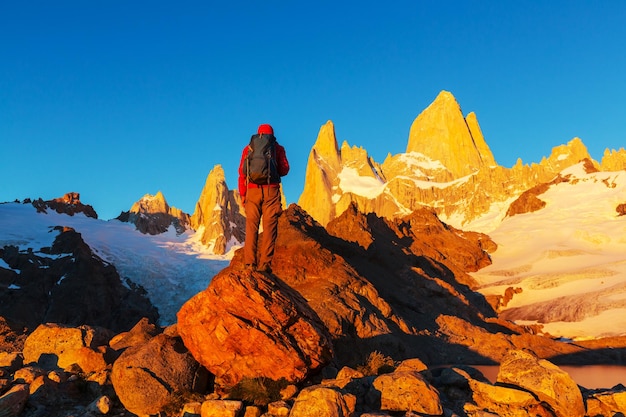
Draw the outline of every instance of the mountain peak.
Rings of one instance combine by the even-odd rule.
[[[141,199],[134,203],[130,210],[131,213],[142,213],[146,214],[165,213],[169,213],[169,207],[162,192],[158,191],[155,195],[148,194],[144,195]]]
[[[225,254],[234,244],[243,242],[245,237],[245,218],[243,214],[243,209],[238,193],[228,189],[225,179],[225,172],[221,165],[217,163],[208,174],[205,184],[190,220],[192,228],[197,231],[202,227],[201,242],[209,247],[215,254]]]
[[[555,172],[558,172],[568,167],[576,164],[583,160],[590,160],[591,158],[586,147],[580,138],[575,137],[566,144],[554,147],[551,154],[547,159],[545,158],[541,161],[541,165],[545,166]]]
[[[469,113],[467,121],[463,116],[460,105],[449,91],[441,91],[434,101],[415,119],[411,127],[406,152],[418,152],[442,163],[455,178],[460,178],[478,171],[482,167],[496,165],[492,154],[483,138],[475,114]]]
[[[317,139],[313,147],[312,152],[314,152],[317,158],[322,158],[332,167],[337,168],[341,163],[340,152],[337,141],[333,122],[329,120],[323,125],[322,125],[319,131]]]

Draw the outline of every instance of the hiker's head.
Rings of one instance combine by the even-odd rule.
[[[267,124],[260,124],[258,128],[258,132],[256,132],[260,135],[264,134],[273,135],[273,129],[271,125]]]

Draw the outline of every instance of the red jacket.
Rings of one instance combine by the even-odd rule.
[[[245,161],[251,149],[248,144],[243,150],[239,166],[238,189],[242,199],[245,199],[246,193],[249,185],[254,186],[258,186],[255,184],[248,184],[246,175],[244,174],[243,169]],[[276,142],[275,144],[275,148],[277,164],[277,170],[280,177],[284,176],[288,174],[290,167],[286,155],[285,149]],[[278,186],[279,182],[271,183],[270,186]]]

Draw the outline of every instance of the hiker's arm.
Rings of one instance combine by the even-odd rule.
[[[276,148],[276,153],[278,173],[281,177],[287,175],[290,168],[286,155],[285,148],[279,145]]]
[[[240,162],[238,173],[239,173],[238,180],[238,189],[239,193],[242,198],[242,203],[245,199],[247,188],[247,179],[244,173],[243,169],[245,161],[247,156],[248,150],[248,145],[243,150]]]

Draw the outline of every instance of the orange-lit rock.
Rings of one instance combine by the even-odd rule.
[[[540,400],[548,404],[554,410],[556,417],[582,417],[587,414],[580,389],[568,374],[547,360],[540,359],[527,351],[519,350],[513,350],[503,357],[497,378],[497,382],[511,386],[515,386],[532,393]]]
[[[224,270],[213,278],[208,288],[185,303],[178,313],[178,331],[186,346],[197,360],[215,375],[217,384],[224,387],[232,386],[244,378],[265,377],[276,380],[283,378],[292,382],[301,381],[327,364],[332,356],[332,343],[327,331],[315,312],[310,308],[305,299],[275,276],[254,272],[235,271],[232,267]]]
[[[126,409],[138,415],[151,415],[157,413],[183,393],[196,392],[202,393],[206,390],[208,382],[208,374],[195,360],[185,348],[179,338],[170,337],[165,334],[159,334],[143,344],[136,345],[125,350],[115,362],[111,372],[111,381],[118,397]]]
[[[106,344],[112,335],[110,331],[100,328],[96,328],[89,326],[71,327],[52,324],[41,324],[25,339],[23,355],[25,363],[36,363],[51,370],[57,367],[64,369],[76,363],[85,372],[96,372],[104,369],[107,365],[102,352],[95,350],[95,347]]]

